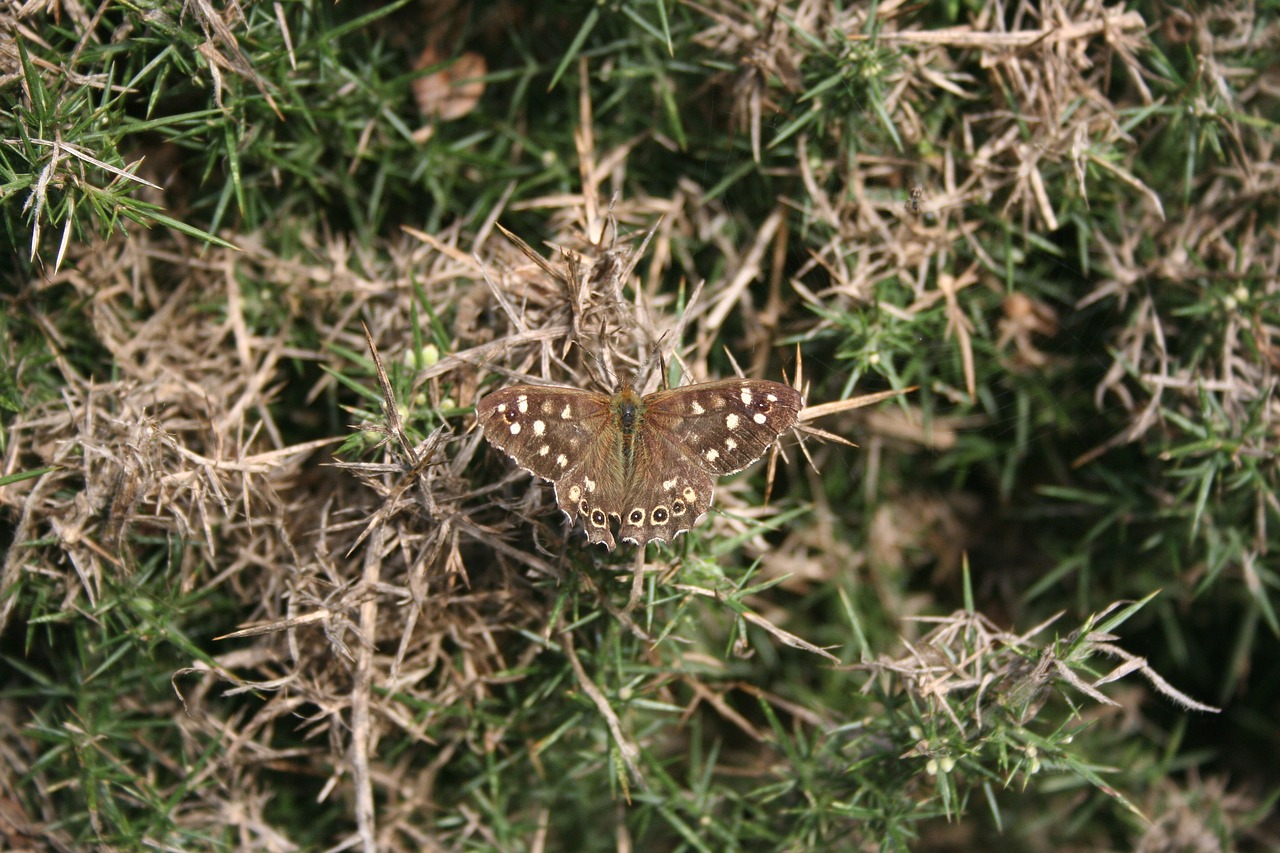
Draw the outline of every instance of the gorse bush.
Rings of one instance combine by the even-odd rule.
[[[976,5],[923,7],[659,2],[598,4],[28,4],[0,10],[0,188],[8,266],[0,315],[0,508],[6,547],[0,583],[2,846],[150,848],[814,849],[1266,847],[1273,843],[1275,603],[1274,333],[1277,302],[1275,124],[1274,9]],[[631,382],[639,395],[737,376],[789,383],[804,403],[760,463],[720,480],[705,518],[664,544],[597,549],[557,506],[557,493],[484,442],[474,405],[507,384],[552,384],[611,394]],[[638,442],[679,441],[625,470],[660,485],[725,435],[639,413]],[[574,452],[602,432],[619,449],[630,413],[581,419]],[[612,478],[629,463],[583,450],[583,471]]]

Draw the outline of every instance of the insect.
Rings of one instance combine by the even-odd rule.
[[[565,387],[517,385],[499,390],[477,401],[477,415],[487,440],[533,474],[553,482],[558,506],[572,519],[582,517],[589,543],[615,547],[613,524],[617,523],[619,539],[642,546],[653,540],[668,541],[691,528],[710,507],[716,477],[740,471],[759,458],[778,437],[797,423],[802,395],[790,386],[766,380],[730,379],[658,391],[642,397],[626,382],[612,395]]]
[[[918,184],[912,184],[909,190],[909,197],[904,205],[909,212],[918,217],[922,213],[923,190]]]

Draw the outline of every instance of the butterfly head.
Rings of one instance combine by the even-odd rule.
[[[616,419],[619,427],[625,436],[633,434],[644,411],[644,402],[629,382],[624,382],[611,401],[611,410]]]

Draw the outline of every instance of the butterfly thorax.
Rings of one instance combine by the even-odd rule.
[[[610,411],[619,427],[621,435],[620,450],[624,470],[630,470],[632,465],[635,436],[642,422],[645,409],[643,398],[636,393],[632,385],[624,382],[619,390],[610,400]]]

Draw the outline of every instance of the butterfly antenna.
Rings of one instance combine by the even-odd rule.
[[[579,342],[574,341],[584,356],[583,365],[593,381],[602,387],[612,390],[616,387],[616,381],[613,373],[600,357],[588,349]]]
[[[660,372],[660,386],[664,391],[667,387],[667,380],[665,359],[662,353],[662,344],[665,334],[658,342],[651,347],[649,356],[643,364],[638,367],[633,378],[633,385],[638,388],[644,387],[643,377],[648,376],[655,361],[658,363]]]

